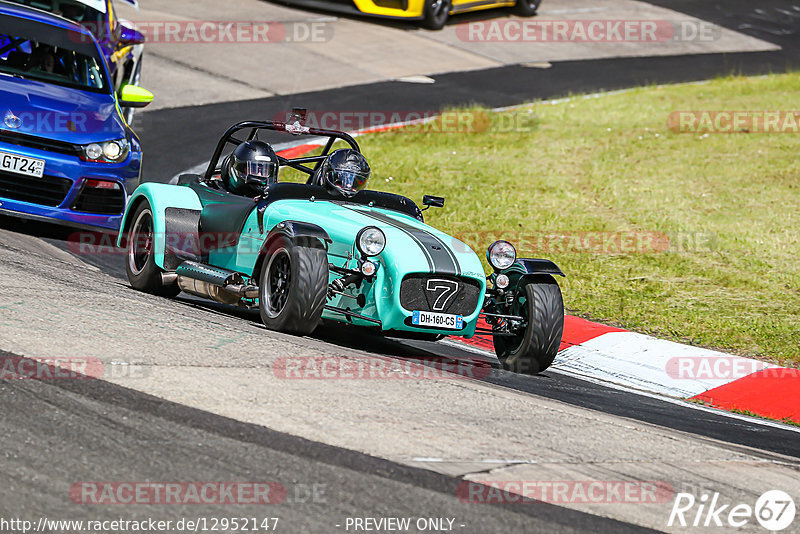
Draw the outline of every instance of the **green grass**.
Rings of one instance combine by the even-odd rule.
[[[427,211],[427,222],[463,239],[481,255],[492,239],[504,236],[518,243],[521,256],[547,257],[559,264],[568,277],[561,281],[568,313],[677,341],[714,348],[793,366],[800,364],[800,134],[676,134],[667,129],[667,116],[674,110],[800,110],[800,73],[757,78],[726,78],[699,85],[651,87],[594,98],[576,97],[558,103],[535,103],[515,111],[491,116],[493,127],[480,133],[389,132],[358,139],[373,168],[372,188],[396,192],[420,201],[423,193],[447,196],[446,208]],[[580,231],[594,237],[620,231],[625,236],[658,236],[655,243],[668,246],[621,251],[579,244]],[[518,131],[506,131],[495,126],[501,122],[519,124]],[[568,236],[546,245],[547,236]],[[465,110],[485,118],[486,109]]]

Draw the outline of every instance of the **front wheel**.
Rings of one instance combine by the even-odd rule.
[[[163,270],[156,265],[154,256],[156,237],[155,228],[152,210],[148,202],[143,202],[137,207],[132,217],[133,223],[127,239],[126,270],[130,285],[138,290],[166,297],[175,297],[180,293],[180,289],[176,283],[170,284],[164,284],[162,278]]]
[[[452,3],[452,0],[425,0],[423,17],[423,26],[428,29],[433,30],[439,30],[444,27],[445,24],[448,19]]]
[[[299,239],[296,243],[284,236],[279,236],[271,243],[261,271],[259,287],[259,307],[262,320],[269,329],[298,335],[307,335],[313,332],[320,322],[327,296],[328,284],[328,265],[327,254],[317,239],[310,238]]]
[[[537,374],[548,368],[552,363],[558,351],[563,333],[564,317],[563,298],[559,287],[553,276],[543,275],[526,282],[524,286],[519,290],[510,314],[521,316],[527,324],[524,329],[513,336],[495,334],[493,338],[495,351],[504,368],[511,371],[524,374]]]
[[[542,0],[518,0],[514,8],[515,13],[521,16],[528,17],[533,16],[536,14]]]

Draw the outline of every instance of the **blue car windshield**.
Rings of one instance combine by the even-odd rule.
[[[84,4],[80,2],[67,0],[4,0],[9,2],[46,11],[63,17],[69,20],[83,24],[100,38],[102,32],[94,30],[100,30],[104,28],[105,24],[105,13]]]
[[[36,40],[0,33],[0,72],[22,78],[98,92],[107,92],[108,85],[98,57],[92,57],[71,49],[61,40],[60,46],[49,43],[47,38]]]

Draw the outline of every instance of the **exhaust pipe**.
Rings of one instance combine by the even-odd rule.
[[[243,298],[258,298],[258,287],[246,284],[243,276],[239,273],[234,272],[191,261],[184,261],[176,270],[177,283],[181,290],[186,293],[208,299],[225,304],[235,305]]]

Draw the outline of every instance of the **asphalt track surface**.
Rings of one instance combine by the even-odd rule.
[[[783,426],[764,425],[755,420],[732,417],[726,413],[713,410],[702,410],[681,403],[669,402],[657,396],[644,395],[633,391],[615,388],[551,371],[535,376],[523,376],[497,369],[483,380],[490,384],[556,400],[577,406],[730,443],[794,457],[800,458],[800,439],[797,431]],[[341,347],[357,348],[371,353],[400,358],[429,357],[437,356],[462,360],[474,357],[473,353],[448,344],[387,339],[379,336],[352,335],[349,329],[326,328],[316,331],[314,337]],[[81,258],[109,274],[127,283],[124,265],[118,256],[90,256]],[[50,225],[26,222],[0,217],[0,228],[42,236],[51,235],[54,230]],[[200,306],[249,319],[254,319],[233,308],[206,302],[190,297],[181,300],[190,306]],[[60,247],[73,231],[60,229],[62,239],[46,238],[50,242]]]
[[[136,119],[147,156],[143,175],[153,181],[166,181],[176,174],[201,162],[197,155],[211,153],[221,132],[235,121],[257,118],[269,118],[300,105],[313,109],[349,109],[389,111],[434,110],[445,106],[476,103],[493,107],[512,105],[536,99],[554,98],[573,93],[620,89],[647,84],[695,81],[732,73],[759,74],[784,71],[800,64],[800,11],[779,0],[753,3],[740,0],[726,1],[656,0],[650,3],[675,10],[780,45],[781,51],[767,52],[608,59],[560,62],[545,70],[520,66],[436,76],[436,84],[416,84],[389,82],[262,99],[164,110],[138,115]],[[699,435],[800,458],[800,441],[794,431],[760,425],[663,401],[659,399],[607,387],[571,377],[549,373],[536,377],[525,377],[499,371],[487,380],[497,385],[548,397],[579,406]],[[116,258],[100,257],[87,260],[109,273],[125,279],[124,267]],[[456,358],[465,357],[469,353],[449,346],[415,343],[425,350]],[[53,231],[51,227],[26,224],[27,231],[47,235]],[[22,228],[16,222],[6,221],[7,226]],[[344,336],[332,342],[347,343]],[[275,138],[285,142],[285,135]]]
[[[4,453],[0,460],[5,486],[0,504],[0,517],[37,517],[44,514],[52,519],[114,520],[122,516],[131,521],[152,518],[176,521],[182,517],[280,517],[278,532],[342,532],[343,518],[356,514],[360,517],[457,517],[454,529],[463,532],[652,532],[644,528],[545,503],[526,506],[504,504],[479,506],[460,502],[455,493],[461,479],[395,463],[345,449],[323,444],[172,403],[106,382],[91,380],[65,380],[61,381],[2,381],[0,387],[3,403]],[[286,489],[286,501],[274,506],[252,506],[202,505],[202,513],[193,505],[118,507],[110,506],[78,506],[64,499],[74,481],[98,480],[157,481],[186,480],[188,472],[195,481],[243,480],[281,483]],[[42,450],[58,451],[56,455],[42,455]],[[2,350],[0,356],[13,357]]]
[[[62,499],[71,480],[188,480],[215,480],[240,478],[284,481],[289,490],[326,481],[325,497],[315,502],[291,502],[277,513],[289,532],[339,531],[334,522],[357,511],[362,516],[455,516],[473,532],[587,532],[639,532],[644,528],[544,503],[534,507],[465,505],[453,496],[459,479],[319,443],[187,407],[102,381],[0,381],[3,403],[4,454],[0,459],[4,490],[0,506],[0,517],[48,515],[73,518],[112,519],[121,515],[114,507],[77,508]],[[782,45],[779,52],[621,59],[555,63],[547,71],[515,65],[487,71],[438,75],[433,86],[388,82],[296,95],[139,114],[137,120],[147,153],[145,175],[160,182],[199,162],[196,155],[210,153],[221,130],[236,120],[270,116],[296,105],[331,109],[370,108],[378,110],[438,109],[443,106],[475,103],[496,107],[579,92],[616,89],[645,84],[693,81],[728,73],[757,74],[784,71],[797,63],[800,41],[796,32],[800,19],[780,13],[786,2],[759,2],[760,15],[749,1],[709,2],[658,0],[652,2]],[[800,441],[796,432],[700,410],[550,372],[532,378],[496,370],[484,381],[497,387],[508,388],[623,417],[739,445],[800,458]],[[398,357],[432,354],[463,359],[468,353],[446,345],[395,341],[376,337],[368,339],[366,351]],[[150,508],[124,509],[125,518],[198,516],[192,507]],[[0,227],[33,235],[53,235],[53,227],[0,218]],[[345,348],[351,343],[346,334],[325,328],[317,338]],[[121,261],[109,258],[93,262],[104,271],[124,279]],[[202,515],[230,516],[230,509],[204,507]],[[41,455],[42,451],[58,451],[57,455]]]

